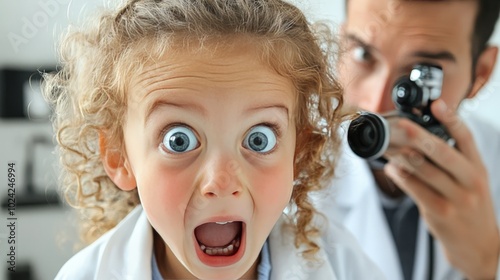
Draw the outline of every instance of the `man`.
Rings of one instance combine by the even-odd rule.
[[[342,28],[344,50],[339,68],[339,75],[345,87],[347,103],[368,111],[382,113],[395,110],[390,94],[395,81],[402,76],[407,76],[414,65],[425,62],[443,68],[444,78],[441,96],[431,107],[435,117],[444,124],[457,143],[453,148],[408,119],[398,121],[391,128],[392,134],[398,135],[385,156],[390,162],[380,169],[353,155],[348,149],[337,170],[337,179],[332,185],[332,196],[324,201],[323,210],[329,217],[338,215],[341,220],[354,234],[366,252],[380,267],[389,279],[500,279],[499,267],[500,239],[498,225],[500,214],[500,134],[485,123],[477,120],[472,112],[462,120],[455,113],[462,100],[474,97],[490,77],[497,59],[497,48],[486,45],[499,15],[499,0],[452,1],[390,0],[348,0],[346,4],[347,16]]]

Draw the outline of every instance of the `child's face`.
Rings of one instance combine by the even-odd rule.
[[[167,261],[158,265],[168,265],[169,273],[186,273],[185,268],[196,277],[215,279],[237,279],[255,264],[263,244],[291,197],[293,182],[293,167],[296,136],[294,117],[295,111],[295,91],[292,82],[260,63],[255,50],[242,44],[241,48],[218,55],[185,53],[171,57],[166,56],[155,65],[150,65],[131,80],[129,101],[124,129],[127,163],[137,186],[142,204],[152,225],[167,244]]]

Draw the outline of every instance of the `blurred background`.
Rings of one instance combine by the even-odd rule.
[[[61,31],[69,24],[76,23],[98,7],[113,5],[113,0],[19,0],[17,1],[0,1],[0,177],[0,198],[2,207],[0,213],[0,279],[53,279],[60,267],[74,252],[74,246],[77,239],[72,210],[56,196],[57,161],[54,152],[54,136],[48,118],[50,112],[40,95],[38,71],[50,71],[56,68],[57,63],[55,45]],[[462,112],[465,117],[469,114],[481,115],[493,125],[500,127],[499,117],[500,91],[500,72],[495,70],[493,79],[475,100],[464,104]],[[16,187],[16,273],[8,273],[8,248],[13,244],[7,244],[10,231],[7,227],[8,212],[6,207],[8,182],[7,171],[9,163],[15,163]],[[312,20],[331,20],[337,25],[344,19],[344,0],[293,0]],[[492,41],[495,45],[500,43],[500,33],[498,27]]]

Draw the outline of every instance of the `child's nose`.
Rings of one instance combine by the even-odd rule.
[[[236,161],[219,158],[220,159],[208,162],[205,166],[204,174],[201,186],[202,195],[207,198],[221,198],[229,196],[239,196],[242,191],[242,182],[240,174],[239,175]]]

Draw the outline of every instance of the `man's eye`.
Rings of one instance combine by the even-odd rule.
[[[175,153],[182,153],[190,151],[198,147],[199,146],[197,138],[192,130],[184,126],[176,126],[167,131],[163,139],[162,145],[170,152]]]
[[[252,128],[248,133],[244,140],[243,146],[249,149],[259,153],[265,153],[271,151],[276,145],[277,140],[275,133],[272,128],[264,125],[260,125]]]
[[[361,46],[357,46],[353,48],[352,52],[352,56],[355,61],[362,63],[367,63],[372,61],[373,59],[373,57],[371,53],[365,48]]]

